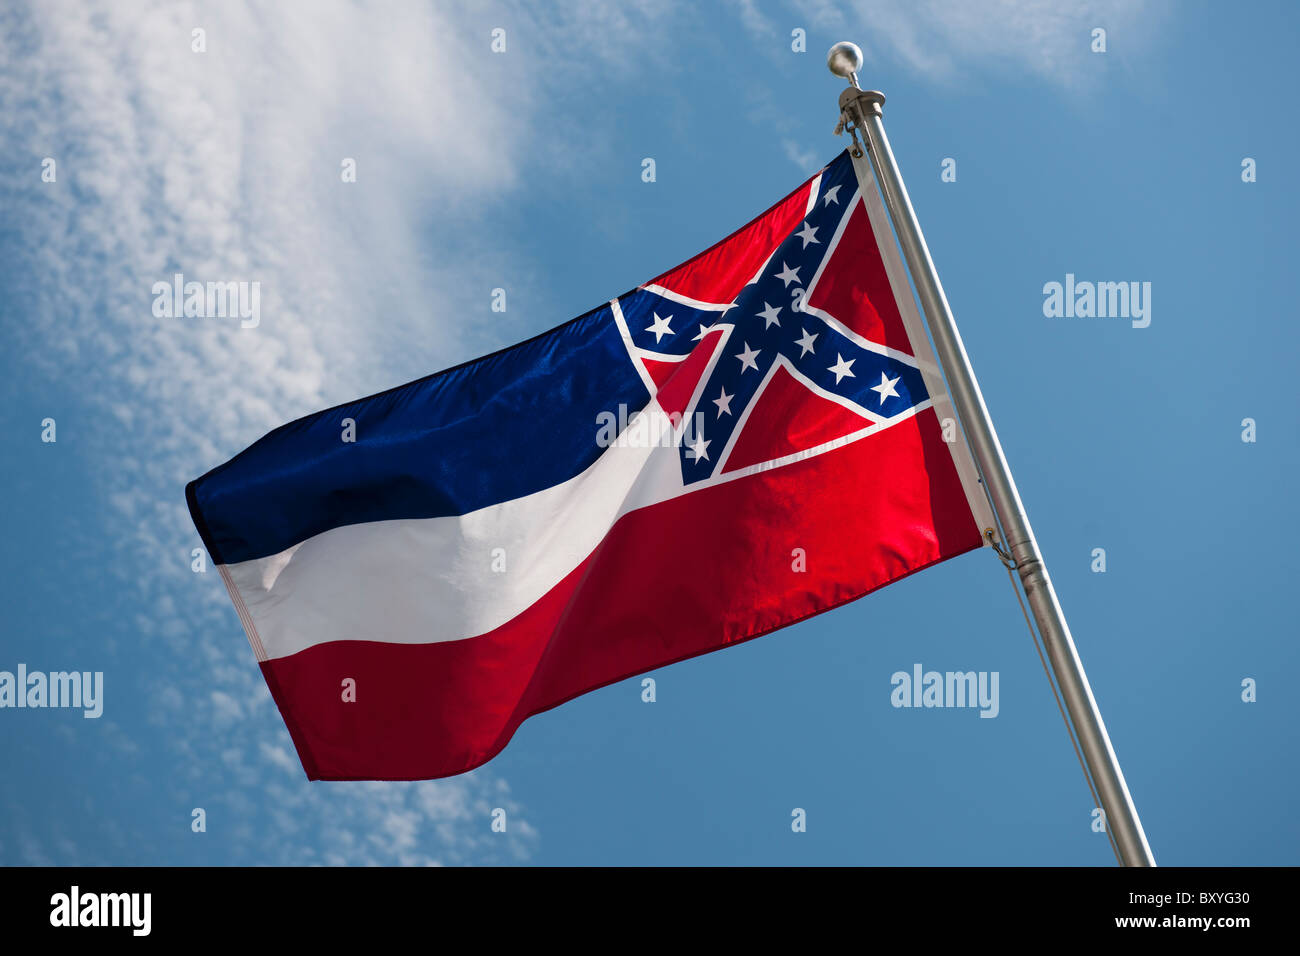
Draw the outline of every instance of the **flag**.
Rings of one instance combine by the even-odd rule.
[[[845,152],[810,180],[735,233],[671,271],[546,333],[463,365],[285,424],[186,487],[191,516],[229,591],[263,674],[310,779],[426,779],[466,772],[499,754],[523,720],[603,685],[774,631],[854,599],[937,562],[979,547],[993,520],[927,339],[877,190],[862,190]]]

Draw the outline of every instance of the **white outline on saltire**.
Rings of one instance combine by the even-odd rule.
[[[731,308],[735,303],[722,304],[703,302],[675,292],[657,284],[648,284],[638,288],[653,293],[674,302],[703,311],[725,311]]]
[[[814,209],[818,199],[818,194],[824,173],[824,170],[816,175],[809,183],[809,194],[805,207],[804,220]],[[773,257],[787,237],[780,240],[772,249],[763,263],[746,285],[751,285],[756,283],[771,263]]]
[[[863,349],[889,358],[911,367],[919,367],[918,361],[914,356],[883,345],[867,339],[824,310],[808,305],[826,268],[837,248],[861,196],[861,189],[855,191],[842,216],[826,253],[822,259],[813,278],[806,288],[801,307],[798,311],[818,317],[834,330]]]
[[[717,472],[723,470],[753,409],[758,405],[761,397],[774,377],[778,368],[783,367],[801,384],[814,394],[838,404],[877,426],[891,423],[907,414],[907,409],[892,417],[885,417],[818,385],[797,369],[786,355],[778,353],[753,396],[736,421],[732,433],[717,463]],[[931,404],[932,400],[928,398],[909,408],[914,409]]]
[[[649,393],[652,397],[656,395],[658,388],[639,356],[641,350],[635,344],[628,329],[619,301],[616,297],[610,301],[611,310],[621,335],[634,365]]]
[[[935,396],[939,393],[950,407],[946,388],[930,350],[924,327],[918,328],[898,290],[900,278],[897,251],[883,244],[872,208],[859,185],[846,203],[835,231],[795,314],[811,314],[860,348],[920,370],[929,396],[890,419],[820,386],[799,371],[780,350],[754,394],[734,424],[730,437],[709,478],[697,480],[683,486],[692,490],[703,487],[721,475],[748,418],[780,365],[786,368],[794,378],[818,396],[831,400],[874,424],[852,435],[859,437],[906,419],[928,407],[940,408]],[[917,355],[910,355],[865,338],[826,311],[807,305],[834,255],[860,200],[863,205],[909,340]],[[657,406],[658,388],[643,361],[681,362],[690,354],[672,355],[641,348],[633,342],[617,298],[610,303],[630,357],[652,397],[652,405]],[[735,325],[718,321],[709,330],[724,330],[675,431],[679,437],[698,411],[704,391]],[[639,288],[701,311],[728,312],[736,303],[706,303],[674,292],[654,283]],[[823,173],[811,180],[805,214],[815,209]],[[759,279],[786,238],[777,242],[750,284]],[[800,460],[805,456],[798,454],[760,464],[771,467]],[[752,465],[728,476],[733,477],[763,469]],[[972,501],[972,510],[979,519],[982,514]],[[837,446],[836,440],[826,444],[825,451]],[[962,473],[964,486],[969,475]],[[879,205],[879,196],[871,194]]]
[[[873,173],[863,156],[852,159],[858,184],[869,183],[873,186],[863,194],[863,204],[910,343],[916,353],[919,368],[940,424],[947,418],[958,424],[955,441],[948,444],[951,456],[966,494],[971,512],[981,531],[997,527],[990,502],[939,365],[932,349],[927,325],[921,317],[909,278]],[[982,545],[991,546],[986,538]]]
[[[698,411],[703,398],[703,393],[716,366],[724,354],[725,349],[735,326],[730,323],[712,326],[704,338],[718,330],[722,333],[710,357],[682,414],[682,418],[676,433],[678,438],[682,436]]]

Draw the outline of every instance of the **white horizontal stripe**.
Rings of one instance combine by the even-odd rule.
[[[300,543],[287,558],[282,554],[230,565],[228,573],[239,590],[269,658],[286,656],[322,641],[350,639],[416,644],[483,635],[518,615],[558,583],[592,551],[625,508],[629,498],[659,498],[674,492],[654,454],[675,465],[675,449],[616,447],[609,447],[587,471],[557,486],[456,517],[390,520],[337,527]],[[505,572],[493,571],[494,556],[505,561]]]
[[[223,569],[242,602],[241,615],[252,621],[250,640],[260,661],[286,656],[320,643],[348,639],[400,643],[425,643],[470,638],[495,629],[534,604],[589,555],[623,514],[708,486],[725,483],[831,451],[908,419],[929,402],[882,425],[876,425],[807,450],[683,487],[679,448],[662,444],[639,448],[630,443],[612,445],[582,474],[554,487],[457,517],[390,520],[336,527],[276,555],[232,564]],[[673,424],[653,401],[642,426],[648,436],[674,435]],[[494,548],[505,560],[505,572],[493,571]]]

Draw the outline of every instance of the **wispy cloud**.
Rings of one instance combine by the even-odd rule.
[[[466,288],[482,299],[503,273],[528,275],[502,237],[471,229],[432,235],[427,224],[506,201],[541,167],[565,168],[560,143],[585,137],[532,137],[539,124],[587,123],[564,113],[561,91],[604,77],[631,79],[646,66],[673,68],[646,35],[666,35],[672,4],[600,4],[542,12],[530,4],[318,3],[307,17],[282,4],[155,4],[45,0],[0,14],[0,135],[11,145],[2,162],[6,306],[29,317],[6,332],[51,381],[74,383],[99,425],[81,438],[118,543],[111,567],[129,600],[139,644],[116,652],[152,655],[141,690],[150,702],[150,723],[179,769],[168,782],[173,802],[202,805],[239,824],[227,832],[230,856],[248,862],[446,862],[525,859],[538,837],[491,767],[453,780],[409,785],[308,785],[215,574],[190,574],[188,552],[199,544],[182,501],[183,484],[285,420],[404,381],[505,340],[488,341],[463,320]],[[1121,32],[1147,7],[1100,0],[1063,12],[1040,0],[837,4],[806,0],[787,19],[861,41],[869,56],[951,82],[969,70],[1013,67],[1069,85],[1065,64],[1095,24]],[[151,313],[152,285],[178,271],[193,279],[260,282],[262,321],[255,330],[217,319],[158,319]],[[787,26],[770,8],[736,0],[732,13],[746,30],[769,45]],[[26,859],[79,862],[67,836],[45,833],[10,848]],[[786,137],[781,144],[790,161],[809,172],[823,159]],[[499,805],[511,816],[509,836],[488,834],[486,816]],[[114,751],[125,761],[140,761],[119,720]],[[490,30],[507,29],[508,56],[490,53]],[[57,183],[39,179],[44,156],[57,161]],[[341,181],[343,159],[356,160],[357,183]],[[195,29],[204,30],[206,53],[192,51]]]
[[[760,8],[753,0],[729,0],[734,16],[759,49],[767,50],[785,22],[815,31],[824,38],[857,42],[864,52],[863,84],[889,88],[891,75],[900,69],[926,82],[949,86],[988,74],[1030,75],[1067,91],[1087,88],[1107,71],[1093,69],[1092,29],[1106,29],[1108,49],[1113,36],[1126,55],[1135,55],[1150,46],[1164,18],[1165,0],[1085,0],[1067,5],[1051,0],[789,0],[784,4]],[[787,136],[780,142],[785,155],[804,172],[820,165],[813,152]],[[779,124],[784,117],[761,88],[747,91],[764,123]],[[809,54],[824,54],[826,50],[809,49]]]
[[[787,138],[782,140],[782,147],[785,154],[792,162],[806,172],[810,173],[815,171],[822,165],[822,161],[817,154],[810,149],[802,147],[794,140]]]
[[[950,83],[984,72],[1027,72],[1065,88],[1087,86],[1092,72],[1080,69],[1090,54],[1091,30],[1100,27],[1123,49],[1133,53],[1147,46],[1161,23],[1166,4],[1157,0],[1089,0],[1066,4],[1053,0],[794,0],[794,7],[819,30],[859,43],[868,62],[863,81],[872,82],[871,68],[899,66],[934,81]]]
[[[114,565],[135,609],[140,651],[152,655],[146,685],[152,720],[181,769],[168,781],[175,795],[239,825],[227,830],[229,853],[244,862],[452,862],[526,859],[538,836],[491,768],[451,780],[420,784],[308,785],[215,574],[190,574],[189,551],[199,543],[183,505],[183,484],[287,419],[418,376],[464,355],[459,305],[467,288],[490,290],[511,252],[490,235],[428,236],[429,217],[500,201],[520,184],[516,143],[529,139],[529,74],[546,51],[599,36],[608,69],[617,69],[617,53],[655,12],[633,6],[562,14],[547,23],[523,3],[492,8],[513,43],[509,69],[490,59],[490,20],[475,4],[320,3],[308,15],[283,4],[150,4],[42,1],[0,18],[0,136],[13,145],[4,162],[6,290],[38,319],[13,332],[25,353],[90,403],[101,426],[84,439],[119,547]],[[221,319],[158,319],[151,312],[151,286],[177,272],[198,280],[260,282],[262,320],[255,330]],[[25,859],[77,862],[34,837],[18,849]],[[487,822],[496,805],[510,813],[509,835],[490,834]],[[42,158],[57,162],[57,183],[40,182]],[[343,158],[356,159],[357,183],[341,181]],[[206,53],[191,50],[195,29],[205,30]]]
[[[768,40],[776,36],[777,30],[774,24],[760,9],[755,0],[728,0],[728,4],[739,19],[744,29],[757,39]]]

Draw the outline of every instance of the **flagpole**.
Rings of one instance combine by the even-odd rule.
[[[841,128],[853,134],[855,167],[861,189],[869,188],[869,176],[856,135],[861,132],[931,333],[950,392],[1002,529],[1003,538],[1019,576],[1105,814],[1106,825],[1113,836],[1124,866],[1155,866],[1155,862],[1023,506],[886,135],[882,119],[883,93],[860,89],[856,75],[862,64],[861,50],[851,42],[832,46],[827,63],[833,73],[850,81],[840,97]]]

